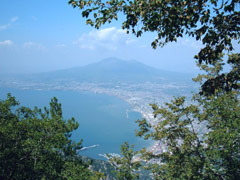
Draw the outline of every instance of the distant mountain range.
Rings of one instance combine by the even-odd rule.
[[[189,74],[173,72],[162,70],[157,69],[146,65],[134,60],[128,61],[122,60],[115,58],[109,58],[98,62],[84,66],[61,70],[54,71],[45,73],[40,73],[24,75],[18,76],[19,78],[31,81],[44,82],[50,82],[58,80],[66,81],[72,80],[82,82],[112,82],[127,83],[125,82],[134,83],[139,83],[149,81],[153,82],[178,81],[191,81],[192,76]]]

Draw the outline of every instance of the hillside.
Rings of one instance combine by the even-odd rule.
[[[72,80],[80,82],[91,82],[104,83],[108,82],[123,83],[127,83],[158,82],[179,82],[191,81],[192,74],[187,74],[167,71],[154,68],[133,60],[129,61],[122,60],[115,58],[109,58],[100,61],[96,63],[94,63],[84,66],[67,69],[55,71],[44,73],[39,73],[24,75],[10,76],[18,79],[37,82],[46,82],[67,81]]]

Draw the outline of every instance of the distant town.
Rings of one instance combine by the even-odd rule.
[[[86,66],[45,73],[33,74],[8,75],[0,77],[0,87],[15,88],[25,90],[48,91],[69,91],[90,92],[98,94],[104,94],[117,97],[128,103],[132,108],[126,110],[126,118],[128,118],[128,112],[131,111],[139,112],[152,126],[156,125],[159,121],[159,117],[155,118],[153,116],[153,111],[150,104],[156,104],[163,107],[165,102],[170,102],[174,96],[187,96],[187,104],[189,101],[192,93],[197,92],[198,88],[198,84],[191,82],[192,75],[188,74],[160,70],[135,61],[126,61],[115,58],[109,58]],[[155,154],[166,150],[164,145],[160,142],[155,142],[150,148]],[[197,124],[196,122],[196,129],[203,129]]]
[[[162,83],[164,84],[158,83],[149,82],[139,83],[117,83],[113,82],[99,83],[94,83],[73,81],[59,80],[53,83],[39,83],[23,81],[19,81],[14,79],[10,79],[6,80],[0,80],[0,87],[16,88],[24,90],[49,91],[55,90],[64,91],[74,91],[89,92],[108,95],[117,97],[130,104],[132,110],[126,110],[126,118],[128,118],[128,112],[133,111],[141,113],[142,117],[146,119],[150,124],[154,126],[160,119],[153,117],[153,110],[149,104],[156,104],[160,106],[163,106],[165,102],[169,102],[175,96],[186,96],[188,99],[192,93],[197,90],[197,86],[192,86],[193,84],[187,85],[189,84],[180,85],[176,83]],[[154,144],[150,147],[153,152],[157,154],[166,150],[163,145],[159,142],[154,142]]]

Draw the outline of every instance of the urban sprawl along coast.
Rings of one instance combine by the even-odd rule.
[[[142,83],[118,83],[114,82],[102,83],[95,83],[59,80],[53,83],[38,83],[22,81],[16,81],[12,79],[7,81],[0,81],[0,86],[4,87],[15,88],[26,90],[50,91],[50,90],[73,91],[90,92],[109,95],[110,96],[114,96],[119,98],[126,102],[131,106],[131,110],[127,109],[126,112],[126,116],[128,119],[128,112],[133,111],[141,113],[142,117],[146,119],[152,126],[156,125],[159,119],[153,117],[153,110],[149,104],[156,104],[160,106],[164,105],[165,102],[169,102],[174,96],[185,96],[190,97],[192,91],[196,88],[186,84],[184,85],[180,85],[172,83],[164,84],[148,82]],[[149,148],[153,152],[157,154],[166,150],[164,146],[159,142],[155,141]]]

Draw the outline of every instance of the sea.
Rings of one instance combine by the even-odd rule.
[[[62,104],[63,116],[66,120],[72,117],[79,123],[79,128],[73,132],[71,138],[75,141],[79,141],[83,138],[83,147],[79,154],[91,157],[92,158],[106,160],[102,155],[109,153],[113,153],[120,154],[120,148],[123,143],[127,141],[130,144],[135,144],[135,150],[138,150],[149,145],[149,142],[147,142],[141,138],[135,136],[135,131],[138,127],[135,121],[142,118],[141,114],[133,111],[130,105],[126,102],[116,97],[103,94],[96,94],[92,92],[67,91],[61,90],[56,91],[54,90],[24,90],[12,88],[6,88],[0,87],[0,99],[2,100],[6,99],[7,93],[11,93],[12,96],[15,96],[22,106],[26,106],[32,108],[35,106],[43,108],[44,106],[49,107],[50,98],[57,97],[58,101]]]

